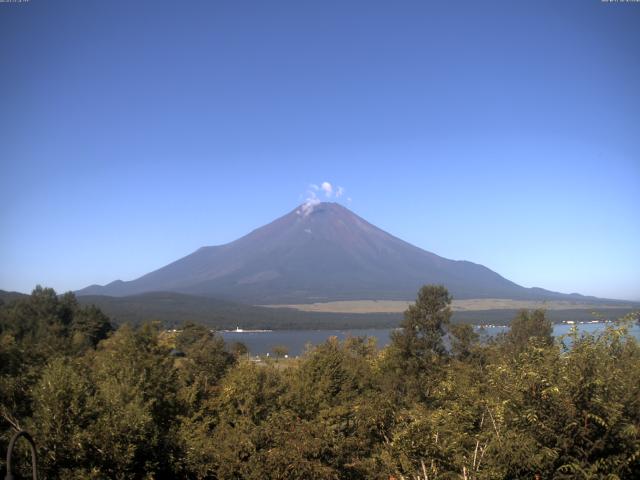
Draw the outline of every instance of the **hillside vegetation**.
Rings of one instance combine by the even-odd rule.
[[[138,325],[150,320],[159,321],[166,328],[176,328],[186,321],[198,323],[217,330],[234,329],[238,326],[247,329],[293,330],[395,328],[401,323],[403,311],[413,302],[398,301],[332,302],[328,304],[290,305],[291,308],[279,307],[255,306],[213,298],[167,292],[152,292],[143,294],[121,297],[90,295],[77,297],[78,304],[88,306],[95,305],[107,315],[115,325],[126,324]],[[520,302],[505,300],[499,302],[478,299],[474,300],[452,300],[452,321],[458,323],[508,325],[521,309],[545,308],[548,319],[555,323],[566,321],[590,321],[597,318],[613,320],[640,309],[640,305],[624,302],[614,305],[583,304],[578,302]],[[0,291],[0,303],[28,297],[24,294]]]
[[[280,329],[323,329],[346,328],[391,328],[397,326],[402,316],[400,313],[388,313],[354,314],[315,312],[304,312],[289,308],[273,308],[259,307],[211,298],[167,292],[154,292],[126,297],[94,296],[81,296],[77,298],[81,304],[98,306],[118,323],[126,323],[139,324],[150,319],[161,321],[166,327],[177,327],[186,320],[202,324],[215,329],[231,329],[241,326],[245,328]]]
[[[480,344],[470,325],[451,324],[451,297],[442,286],[425,286],[419,291],[416,303],[408,308],[389,346],[381,350],[368,338],[332,339],[309,350],[299,360],[255,362],[245,358],[241,345],[229,345],[207,328],[190,323],[170,337],[155,323],[115,328],[99,308],[80,305],[72,294],[57,296],[52,289],[37,288],[32,295],[2,303],[0,313],[0,452],[4,453],[11,433],[22,427],[31,432],[38,446],[41,477],[56,479],[135,479],[139,478],[212,479],[480,479],[549,478],[634,479],[640,477],[640,344],[628,334],[625,321],[599,334],[553,339],[551,325],[543,311],[522,311],[513,320],[510,332],[487,344]],[[20,449],[14,463],[25,477],[29,468],[26,452]],[[6,465],[0,462],[0,475],[4,476]]]

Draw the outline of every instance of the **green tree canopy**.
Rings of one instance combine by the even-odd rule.
[[[545,311],[541,309],[537,309],[532,311],[524,310],[520,311],[510,324],[510,330],[507,336],[508,342],[515,348],[519,350],[525,347],[531,338],[545,345],[550,345],[554,343],[553,332],[553,327],[551,322],[547,317]]]

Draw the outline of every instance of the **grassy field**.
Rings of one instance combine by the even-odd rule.
[[[576,301],[535,301],[500,299],[467,299],[463,300],[453,300],[452,305],[453,312],[469,312],[493,310],[513,310],[542,308],[549,311],[568,310],[588,310],[595,311],[605,309],[627,309],[640,308],[639,304],[621,302],[613,304],[599,303],[601,304],[574,302]],[[359,300],[355,301],[338,301],[322,303],[278,305],[262,305],[263,307],[280,308],[285,307],[307,312],[336,313],[401,313],[413,302],[409,301],[381,300]]]

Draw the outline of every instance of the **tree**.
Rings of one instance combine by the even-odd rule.
[[[64,358],[58,358],[51,361],[44,369],[40,379],[33,389],[34,410],[32,424],[39,440],[38,446],[41,452],[41,466],[49,478],[67,477],[70,471],[84,467],[91,462],[91,456],[94,451],[89,446],[91,425],[97,413],[93,404],[94,390],[86,369],[80,362]]]
[[[450,308],[451,298],[446,288],[440,285],[425,285],[419,290],[416,302],[405,311],[400,330],[392,332],[390,345],[387,350],[383,367],[389,390],[397,395],[397,401],[416,399],[426,400],[431,394],[439,377],[442,364],[446,361],[447,353],[443,340],[447,330],[452,312]]]
[[[94,400],[98,413],[91,430],[91,442],[102,454],[95,456],[95,463],[103,477],[112,478],[169,477],[170,462],[176,448],[172,434],[179,409],[176,392],[179,386],[173,357],[169,355],[170,348],[158,345],[158,325],[149,323],[135,329],[125,325],[109,338],[99,344],[97,350],[88,352],[86,360],[90,365],[95,391]]]
[[[449,324],[452,313],[450,308],[451,298],[446,288],[440,285],[426,285],[420,289],[416,302],[404,312],[404,319],[401,325],[402,331],[393,332],[391,341],[405,351],[407,355],[418,357],[444,356],[446,352],[443,342],[443,337]]]
[[[530,339],[534,339],[538,342],[544,345],[552,345],[554,341],[553,334],[553,327],[551,321],[547,319],[545,311],[541,309],[537,309],[533,311],[522,310],[511,323],[509,332],[507,335],[508,342],[518,351],[523,349],[528,344]]]
[[[272,352],[276,358],[277,359],[282,358],[288,355],[289,349],[284,345],[277,345],[272,348]]]
[[[229,351],[238,359],[247,355],[248,355],[249,351],[247,346],[242,342],[237,341],[233,341],[229,347]]]
[[[361,384],[367,380],[357,369],[359,363],[343,347],[336,337],[330,337],[328,340],[307,352],[292,376],[290,394],[290,403],[294,409],[301,417],[310,418],[318,414],[320,410],[332,407],[358,394]]]
[[[189,323],[184,326],[176,341],[176,347],[185,353],[186,357],[180,364],[183,381],[189,384],[200,383],[205,389],[215,385],[235,361],[234,355],[225,349],[225,343],[222,337],[203,326]]]
[[[452,354],[459,359],[464,360],[471,356],[473,347],[477,343],[479,338],[478,334],[474,332],[473,326],[468,324],[455,324],[450,327],[451,347]]]
[[[114,330],[108,318],[99,308],[94,305],[90,305],[82,308],[77,308],[74,314],[71,326],[72,340],[75,345],[84,345],[94,347],[102,340],[107,338],[110,333]]]

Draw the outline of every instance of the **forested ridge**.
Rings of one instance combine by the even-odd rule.
[[[97,307],[80,305],[73,294],[57,295],[53,290],[37,287],[29,298],[7,299],[0,308],[0,475],[5,476],[4,456],[10,436],[18,429],[27,429],[37,441],[41,478],[88,479],[170,478],[219,479],[549,479],[640,479],[640,345],[627,331],[633,315],[597,335],[580,335],[574,330],[567,338],[553,339],[550,322],[543,311],[523,311],[512,321],[510,333],[481,344],[470,325],[451,323],[450,296],[443,286],[424,286],[387,347],[379,350],[371,339],[355,337],[341,342],[334,338],[307,351],[300,359],[253,361],[245,355],[241,345],[228,345],[206,327],[187,322],[176,335],[170,335],[157,323],[115,327]],[[25,447],[19,443],[17,464],[26,478],[29,466]]]

